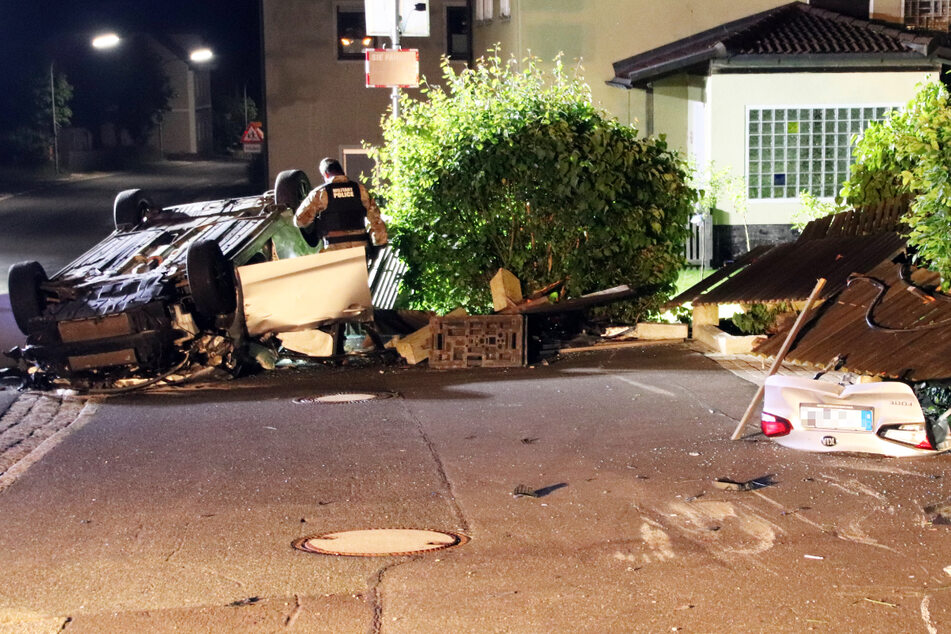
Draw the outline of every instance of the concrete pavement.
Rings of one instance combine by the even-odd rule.
[[[939,631],[951,625],[949,527],[932,524],[925,507],[949,500],[948,457],[904,461],[791,452],[753,435],[738,443],[727,440],[756,387],[681,344],[575,355],[546,367],[440,373],[425,368],[280,371],[202,390],[136,394],[99,403],[97,411],[0,494],[0,631],[132,632],[144,631],[459,632],[804,631]],[[409,557],[341,558],[293,551],[293,539],[331,530],[407,527],[461,531],[472,541],[453,549]],[[398,398],[347,404],[297,404],[293,399],[343,390],[395,392]],[[710,484],[716,478],[768,478],[773,486],[749,492],[720,491]],[[518,484],[548,492],[538,499],[511,495]]]

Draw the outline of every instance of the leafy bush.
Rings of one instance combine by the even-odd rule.
[[[686,166],[662,139],[639,139],[635,128],[621,124],[592,105],[589,88],[577,77],[568,77],[558,59],[552,72],[542,72],[535,58],[526,59],[520,72],[513,60],[505,63],[494,53],[458,75],[443,61],[443,86],[426,85],[422,100],[401,97],[402,117],[383,119],[384,145],[370,151],[376,160],[375,191],[390,218],[391,238],[410,268],[402,289],[412,306],[445,311],[460,305],[479,312],[490,308],[489,280],[501,266],[513,272],[529,290],[565,278],[570,297],[622,284],[651,290],[636,301],[614,306],[614,318],[633,319],[646,310],[659,305],[671,287],[683,262],[682,247],[696,193],[685,184]]]
[[[951,275],[951,241],[948,237],[948,228],[951,223],[951,99],[945,86],[936,80],[919,87],[918,93],[903,110],[892,111],[883,121],[872,124],[858,142],[855,153],[856,161],[849,179],[843,186],[841,196],[851,205],[872,204],[908,193],[914,198],[910,209],[904,220],[911,229],[908,243],[917,249],[918,256],[943,277],[943,287],[947,288]]]
[[[768,333],[779,316],[788,313],[792,310],[788,304],[782,303],[771,305],[757,303],[749,306],[744,312],[735,314],[732,318],[733,324],[745,335],[759,335]]]

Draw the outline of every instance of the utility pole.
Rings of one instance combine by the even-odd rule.
[[[391,38],[392,40],[392,50],[400,50],[400,15],[399,0],[394,0],[393,4],[394,8],[394,15],[393,30]],[[399,118],[399,89],[395,85],[392,89],[392,110],[394,119]]]
[[[60,171],[59,166],[58,137],[58,130],[56,110],[56,99],[54,73],[54,62],[50,63],[50,89],[51,105],[52,119],[53,141],[54,169],[58,175]]]

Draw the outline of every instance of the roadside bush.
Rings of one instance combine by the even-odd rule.
[[[635,128],[621,124],[592,105],[589,88],[576,76],[568,76],[558,59],[552,72],[544,73],[535,58],[524,60],[521,70],[494,54],[456,75],[444,59],[443,86],[426,85],[419,100],[403,95],[399,120],[388,116],[383,122],[384,145],[370,151],[376,162],[374,188],[390,218],[391,238],[410,268],[402,289],[413,307],[445,311],[461,305],[474,312],[490,309],[489,280],[501,266],[518,276],[528,290],[565,278],[570,297],[623,284],[644,290],[642,298],[612,307],[612,317],[629,320],[660,304],[671,289],[683,262],[682,248],[696,193],[686,185],[686,165],[661,139],[639,139]]]
[[[744,335],[756,335],[767,334],[780,317],[792,312],[792,308],[787,303],[782,303],[771,305],[758,303],[748,306],[743,312],[735,314],[732,318],[733,323]]]
[[[942,287],[947,289],[951,278],[951,241],[948,237],[948,228],[951,223],[951,98],[946,87],[937,80],[919,87],[918,94],[901,110],[892,111],[883,121],[872,124],[857,143],[855,153],[856,160],[849,179],[842,188],[841,197],[851,205],[872,204],[906,194],[913,198],[910,210],[903,220],[912,228],[907,239],[924,263],[942,275]]]

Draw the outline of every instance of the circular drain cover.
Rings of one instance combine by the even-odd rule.
[[[323,403],[327,404],[360,402],[385,399],[394,397],[396,394],[389,392],[367,392],[363,393],[330,393],[316,396],[295,398],[294,402],[298,404],[306,404]]]
[[[307,552],[330,555],[371,557],[376,556],[409,555],[440,550],[463,544],[469,541],[468,537],[459,533],[414,529],[370,529],[329,533],[298,539],[293,544],[294,548]]]

